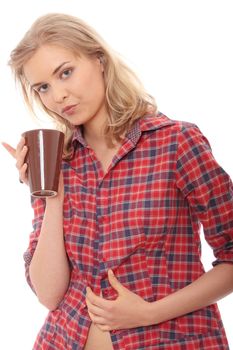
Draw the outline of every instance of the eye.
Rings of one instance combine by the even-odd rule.
[[[42,84],[42,85],[38,87],[37,92],[41,93],[45,93],[48,89],[48,84]]]
[[[66,69],[61,73],[60,78],[64,79],[70,76],[72,72],[72,69],[70,68],[68,69]]]

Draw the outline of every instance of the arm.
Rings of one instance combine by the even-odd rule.
[[[125,288],[116,280],[111,284],[117,291],[119,296],[114,302],[101,299],[88,288],[87,299],[87,304],[90,316],[99,326],[103,330],[138,327],[152,324],[156,324],[184,315],[212,304],[226,295],[233,291],[233,186],[230,178],[217,163],[211,154],[208,142],[196,127],[191,127],[183,130],[179,137],[179,146],[177,156],[177,186],[189,202],[189,207],[195,217],[198,217],[203,226],[206,239],[213,250],[217,260],[213,263],[215,267],[187,286],[155,302],[148,303]]]
[[[29,266],[29,271],[30,279],[38,298],[42,304],[51,310],[55,309],[63,297],[68,287],[70,276],[70,270],[64,244],[63,229],[63,201],[60,200],[58,196],[54,198],[48,198],[46,201],[46,206],[43,220],[36,248]]]
[[[205,238],[208,243],[212,248],[216,259],[213,264],[215,267],[186,287],[168,296],[154,304],[154,308],[158,311],[159,322],[182,315],[214,303],[226,295],[233,291],[233,187],[232,182],[228,174],[219,165],[212,154],[211,147],[208,141],[198,128],[193,126],[185,128],[179,133],[178,140],[176,178],[176,184],[187,200],[189,204],[190,212],[194,216],[198,218],[203,227]]]
[[[152,303],[147,308],[151,310],[147,314],[149,318],[148,324],[155,324],[184,315],[214,303],[227,295],[233,291],[233,264],[222,263],[216,266],[189,285],[178,291],[171,294],[164,298]]]
[[[89,314],[91,319],[102,331],[106,331],[120,329],[126,329],[157,324],[189,313],[207,306],[216,302],[228,294],[233,291],[233,264],[227,264],[223,263],[216,266],[189,285],[155,302],[147,302],[140,297],[123,286],[109,270],[109,281],[112,287],[117,291],[118,295],[117,299],[113,301],[102,298],[93,293],[90,288],[87,288],[87,296],[86,300]]]
[[[53,198],[47,198],[46,203],[45,212],[42,203],[38,201],[34,209],[34,231],[31,236],[30,245],[25,255],[26,269],[26,275],[29,283],[37,295],[41,303],[51,310],[55,309],[63,297],[68,287],[70,276],[70,270],[64,244],[63,229],[63,209],[64,189],[63,178],[61,174],[60,178],[58,195]],[[19,172],[19,177],[24,183],[28,184],[27,171],[27,165],[25,162],[25,157],[27,153],[27,148],[25,145],[25,139],[22,137],[16,149],[6,143],[2,143],[6,150],[10,153],[12,157],[16,159],[16,166]]]

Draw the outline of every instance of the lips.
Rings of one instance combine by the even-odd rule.
[[[78,104],[73,104],[75,105],[69,105],[63,108],[62,110],[62,114],[72,114],[74,112],[77,105]]]

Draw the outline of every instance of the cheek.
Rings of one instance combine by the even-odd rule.
[[[86,67],[86,69],[84,70],[82,75],[78,81],[80,82],[80,88],[82,85],[82,91],[88,94],[96,95],[105,90],[104,85],[104,81],[103,74],[100,68],[100,67],[95,64],[91,64],[90,66]]]
[[[49,109],[52,109],[53,105],[52,107],[51,100],[48,95],[44,94],[46,95],[41,94],[39,98],[41,103],[42,103],[42,105]]]
[[[96,101],[105,98],[105,86],[103,77],[98,74],[97,73],[95,77],[92,76],[88,83],[88,87],[87,90],[91,97]]]

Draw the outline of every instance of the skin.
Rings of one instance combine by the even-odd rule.
[[[88,58],[81,54],[80,57],[75,57],[73,53],[63,48],[53,45],[47,45],[39,48],[29,61],[24,66],[24,73],[31,86],[35,89],[44,105],[50,110],[55,112],[75,125],[83,125],[84,137],[102,164],[103,170],[107,170],[113,156],[121,145],[117,145],[113,150],[109,148],[103,136],[103,125],[107,117],[107,111],[105,101],[105,89],[103,75],[104,69],[98,57]],[[86,303],[90,317],[94,324],[103,331],[107,331],[119,329],[125,329],[159,323],[199,309],[211,304],[233,291],[233,264],[224,263],[214,267],[190,285],[160,300],[149,303],[123,286],[116,278],[111,270],[107,273],[111,286],[118,292],[118,297],[113,302],[93,293],[91,289],[87,287]],[[30,276],[40,301],[51,310],[56,308],[66,292],[69,283],[70,273],[63,240],[62,218],[63,214],[62,209],[64,194],[63,178],[61,174],[58,195],[46,200],[46,210],[37,247],[30,266]],[[15,149],[7,143],[2,144],[16,160],[16,166],[19,172],[19,178],[28,185],[25,160],[27,149],[23,137]],[[62,110],[69,105],[76,105],[69,114]],[[53,242],[57,242],[56,247]]]
[[[44,105],[50,110],[57,113],[63,118],[68,120],[75,125],[83,125],[85,138],[98,139],[103,140],[101,144],[101,149],[108,149],[102,136],[103,130],[102,126],[107,117],[105,102],[105,88],[103,74],[103,67],[98,57],[88,58],[83,55],[75,56],[72,52],[57,46],[41,46],[31,58],[23,67],[25,76],[31,86],[36,92]],[[70,274],[69,265],[64,245],[63,228],[63,207],[64,193],[63,178],[61,173],[58,194],[55,198],[46,198],[46,207],[38,243],[31,262],[29,270],[31,280],[39,300],[44,305],[51,310],[55,309],[63,298],[69,284]],[[25,160],[27,149],[24,138],[22,137],[15,150],[11,145],[4,143],[2,144],[16,160],[16,166],[19,172],[19,178],[28,185]],[[76,107],[72,109],[72,113],[65,113],[64,108],[71,105]]]
[[[26,77],[30,84],[38,94],[43,104],[51,111],[56,113],[74,125],[83,125],[87,133],[94,137],[102,134],[102,126],[107,117],[107,112],[105,102],[105,88],[103,76],[103,67],[98,57],[88,58],[81,54],[80,57],[75,56],[71,51],[55,46],[49,46],[45,45],[38,49],[37,53],[24,65],[24,72]],[[74,111],[71,115],[63,112],[63,108],[69,105],[77,105]],[[47,62],[43,66],[41,62]]]
[[[92,320],[102,331],[106,331],[132,328],[157,324],[186,314],[199,309],[216,302],[233,291],[233,264],[222,263],[216,266],[212,269],[204,274],[198,279],[186,287],[157,301],[151,302],[147,302],[137,295],[131,292],[120,283],[114,275],[112,271],[108,272],[109,281],[112,287],[117,291],[118,295],[117,300],[107,300],[93,293],[88,286],[86,300],[90,316]]]

